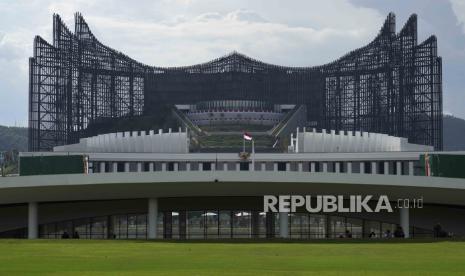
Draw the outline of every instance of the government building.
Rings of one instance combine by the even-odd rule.
[[[34,39],[34,54],[30,61],[29,112],[29,151],[20,153],[18,176],[0,178],[0,237],[31,238],[144,239],[223,239],[252,238],[259,239],[420,238],[465,236],[465,152],[442,152],[442,82],[441,59],[437,54],[436,37],[432,36],[421,43],[417,43],[417,16],[412,15],[402,29],[396,34],[395,15],[390,13],[374,41],[325,65],[309,67],[288,67],[265,63],[235,52],[206,63],[181,67],[161,67],[145,65],[101,43],[95,38],[81,14],[76,14],[74,32],[70,31],[57,14],[53,18],[53,42],[49,43],[38,36]],[[388,197],[393,210],[377,212],[347,212],[340,208],[332,211],[309,212],[302,206],[293,211],[264,212],[264,196],[293,196],[334,196],[343,205],[351,205],[351,197],[370,197],[366,204],[372,206],[381,197]]]

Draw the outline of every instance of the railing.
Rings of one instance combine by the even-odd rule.
[[[185,127],[192,131],[195,135],[202,135],[203,133],[203,131],[197,126],[183,113],[177,109],[173,107],[172,111],[175,116],[184,126]]]
[[[269,133],[271,135],[275,137],[281,137],[286,136],[291,132],[295,130],[298,123],[289,126],[290,122],[294,122],[299,119],[298,116],[302,116],[302,112],[306,113],[305,112],[305,108],[307,108],[303,105],[299,105],[301,106],[295,106],[292,110],[288,112],[280,122],[271,129]]]
[[[274,162],[256,161],[253,167],[251,162],[243,161],[219,161],[215,160],[197,161],[135,161],[129,162],[108,160],[110,161],[93,161],[89,162],[89,173],[145,172],[166,171],[234,171],[281,172],[333,173],[340,174],[359,174],[382,175],[411,175],[409,176],[421,175],[417,165],[418,161],[411,160],[403,161],[371,161],[367,162],[353,161],[312,161]]]

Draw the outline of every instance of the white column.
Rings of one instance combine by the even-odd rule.
[[[400,225],[402,228],[404,232],[405,238],[409,238],[409,208],[399,208],[400,216]]]
[[[384,161],[384,174],[387,175],[389,174],[389,163],[388,161]]]
[[[154,171],[154,164],[155,163],[151,162],[149,164],[149,171],[152,172]]]
[[[300,161],[298,164],[298,171],[301,172],[303,171],[303,165]]]
[[[225,162],[223,164],[223,171],[228,171],[228,164],[229,163]]]
[[[328,163],[327,162],[323,162],[323,172],[326,173],[328,172]]]
[[[352,172],[352,162],[347,162],[347,173],[351,174]]]
[[[278,164],[277,163],[273,163],[273,171],[278,171]]]
[[[409,175],[413,176],[414,174],[414,163],[413,161],[409,161]]]
[[[396,168],[397,172],[397,175],[402,175],[402,165],[401,161],[397,161],[396,163],[397,169]]]
[[[289,222],[288,213],[286,212],[280,212],[279,214],[279,218],[280,228],[279,226],[280,232],[280,238],[289,238],[289,231],[288,226],[289,228]]]
[[[316,162],[311,162],[310,164],[310,168],[311,172],[315,172],[315,166],[316,168],[315,163]]]
[[[266,171],[266,163],[264,162],[262,163],[261,164],[261,171]]]
[[[31,202],[29,203],[28,204],[28,239],[37,239],[38,237],[38,203],[36,202]]]
[[[360,162],[360,174],[365,174],[365,162]]]
[[[211,169],[212,171],[216,171],[216,163],[211,163]]]
[[[191,164],[192,163],[188,162],[186,164],[186,171],[191,171]]]
[[[139,162],[137,164],[137,172],[142,172],[142,164],[143,163]]]
[[[173,170],[176,171],[180,170],[179,169],[179,163],[175,162],[173,166]]]
[[[117,162],[113,162],[112,165],[113,169],[112,170],[114,173],[118,171],[117,169],[118,165],[117,167],[118,163]]]
[[[129,162],[125,162],[124,165],[124,172],[129,172],[130,170],[130,163]]]
[[[166,171],[167,170],[167,166],[166,162],[163,162],[162,165],[162,171]]]
[[[240,164],[238,161],[236,164],[236,171],[240,171]]]
[[[288,162],[286,162],[286,171],[291,171],[291,164]]]
[[[336,162],[335,165],[335,173],[340,173],[341,172],[340,165],[341,165],[340,162]]]
[[[148,238],[151,239],[156,239],[157,237],[157,230],[158,210],[158,200],[155,198],[151,198],[149,199],[148,200],[148,214],[147,218],[148,222],[147,223],[148,227],[147,232],[148,230]]]
[[[100,173],[104,173],[105,171],[105,162],[100,162]]]
[[[204,170],[203,167],[203,162],[200,162],[199,165],[199,171],[203,171]]]
[[[377,174],[377,162],[371,162],[371,174]]]

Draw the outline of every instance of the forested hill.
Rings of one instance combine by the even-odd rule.
[[[443,120],[444,132],[444,150],[465,150],[465,120],[463,119],[447,115],[445,115]],[[19,127],[12,127],[0,126],[0,151],[7,151],[15,149],[19,151],[27,151],[27,128]]]
[[[19,127],[12,127],[0,126],[0,151],[9,151],[15,149],[19,151],[27,151],[27,128]]]
[[[465,150],[465,120],[463,119],[447,115],[443,119],[443,125],[444,131],[443,135],[444,139],[444,150]]]

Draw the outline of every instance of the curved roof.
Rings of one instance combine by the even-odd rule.
[[[93,200],[143,198],[152,197],[220,196],[260,196],[272,194],[285,195],[294,194],[381,195],[386,195],[391,199],[404,198],[424,198],[424,203],[441,204],[465,206],[465,180],[461,179],[436,177],[357,174],[312,173],[291,172],[235,171],[213,171],[207,174],[200,171],[177,171],[169,172],[107,173],[83,175],[78,174],[10,177],[0,180],[0,204],[10,204],[31,202]]]
[[[171,71],[182,71],[192,73],[207,73],[211,71],[242,71],[251,72],[263,70],[280,70],[288,72],[313,71],[323,71],[344,70],[340,67],[351,66],[356,60],[363,65],[363,60],[366,61],[373,57],[375,52],[380,53],[386,52],[397,44],[401,44],[404,46],[417,47],[417,18],[416,14],[412,14],[398,34],[395,33],[395,14],[389,13],[383,25],[375,39],[367,45],[349,52],[345,55],[333,61],[323,65],[317,66],[305,66],[301,67],[291,66],[285,66],[267,63],[250,57],[235,51],[221,57],[202,63],[192,65],[176,67],[172,67],[150,66],[133,59],[121,52],[111,48],[103,44],[95,37],[80,13],[75,13],[75,30],[74,34],[68,29],[61,19],[59,15],[54,15],[54,26],[60,26],[60,34],[54,33],[54,46],[59,49],[67,47],[60,36],[65,35],[67,39],[73,39],[78,41],[84,48],[88,48],[95,55],[111,55],[116,59],[116,63],[129,64],[133,69],[145,71],[151,71],[155,73],[161,73]],[[435,43],[435,37],[433,36],[422,43]],[[106,60],[97,58],[96,63],[109,63]],[[411,45],[404,45],[406,40]],[[402,39],[408,37],[410,39]]]

